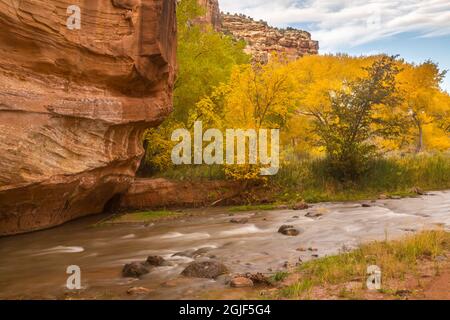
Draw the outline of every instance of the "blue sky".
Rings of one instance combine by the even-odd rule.
[[[341,52],[356,55],[365,55],[381,53],[398,54],[408,61],[418,63],[430,59],[438,63],[442,69],[450,69],[450,0],[270,0],[219,0],[222,10],[226,12],[237,12],[268,21],[270,25],[282,27],[291,26],[310,31],[313,39],[320,41],[321,53],[334,53]],[[450,74],[444,81],[442,87],[450,93]]]

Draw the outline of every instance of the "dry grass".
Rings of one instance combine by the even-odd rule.
[[[355,282],[360,283],[360,288],[364,289],[368,266],[375,265],[379,266],[382,272],[383,283],[388,283],[392,280],[404,279],[406,275],[413,275],[418,274],[418,268],[423,260],[433,261],[439,256],[444,255],[450,251],[450,233],[437,230],[424,232],[395,241],[382,241],[363,245],[358,249],[352,252],[324,258],[308,262],[300,266],[298,271],[300,276],[299,281],[280,289],[281,297],[296,298],[303,297],[314,287],[319,287]],[[383,290],[389,291],[389,287]]]

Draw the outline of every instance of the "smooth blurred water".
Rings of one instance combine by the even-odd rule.
[[[225,263],[233,273],[250,272],[268,273],[283,269],[285,263],[295,264],[300,258],[304,261],[312,259],[315,254],[322,256],[339,253],[343,249],[355,248],[360,243],[375,240],[391,239],[425,229],[440,227],[450,230],[450,192],[436,192],[425,197],[397,200],[381,200],[371,203],[371,207],[363,208],[360,203],[333,203],[317,204],[305,211],[281,210],[235,214],[232,218],[249,218],[248,224],[230,224],[230,215],[226,208],[203,209],[209,214],[183,220],[157,223],[147,227],[140,225],[121,225],[92,228],[92,224],[104,218],[100,216],[86,218],[49,230],[0,239],[0,298],[29,298],[62,299],[75,296],[65,288],[67,265],[77,265],[81,267],[83,291],[74,297],[107,299],[116,298],[138,298],[126,295],[127,289],[133,286],[145,287],[153,290],[146,298],[153,299],[186,299],[203,298],[212,290],[231,290],[220,281],[184,278],[179,275],[183,269],[193,259],[180,256],[172,256],[177,252],[208,247],[208,254]],[[121,271],[124,264],[136,260],[144,261],[148,255],[161,255],[171,262],[172,266],[157,268],[139,280],[121,278]],[[299,236],[289,237],[278,234],[277,229],[284,224],[292,225],[304,231]],[[306,212],[320,212],[324,215],[316,219],[305,217]],[[298,247],[318,249],[316,251],[297,251]]]

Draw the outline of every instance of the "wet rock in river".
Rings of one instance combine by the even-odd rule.
[[[232,279],[230,283],[230,286],[236,288],[253,287],[254,284],[252,280],[248,278],[244,277],[236,277]]]
[[[249,222],[249,219],[247,218],[242,218],[240,219],[232,219],[231,218],[230,223],[241,224],[245,224]]]
[[[199,249],[194,252],[194,256],[198,256],[203,255],[209,252],[213,248],[209,247],[204,247]]]
[[[212,248],[208,247],[204,247],[196,250],[195,249],[191,249],[181,252],[176,253],[172,255],[172,257],[181,256],[181,257],[196,258],[202,256],[203,256],[210,251],[211,251]]]
[[[294,228],[293,226],[289,225],[283,225],[279,228],[278,232],[284,235],[291,236],[296,236],[300,234],[300,232],[299,230]]]
[[[167,265],[167,263],[164,258],[163,258],[160,256],[149,256],[146,261],[146,264],[157,267]]]
[[[308,212],[305,216],[305,217],[312,218],[318,218],[324,215],[322,214],[324,213],[316,212]]]
[[[133,262],[125,265],[122,271],[122,275],[125,277],[138,278],[150,272],[149,268],[145,263],[141,262]]]
[[[127,290],[127,294],[132,295],[148,295],[151,291],[150,289],[143,287],[132,287]]]
[[[361,206],[364,208],[369,208],[372,206],[369,204],[363,203]]]
[[[251,280],[255,284],[261,284],[268,285],[270,284],[270,280],[263,274],[258,272],[259,273],[247,273],[246,272],[245,277]]]
[[[413,187],[411,190],[411,192],[419,195],[426,195],[426,193],[421,189],[417,187]]]
[[[173,254],[172,257],[177,257],[177,256],[181,257],[185,257],[192,258],[193,257],[196,250],[192,249],[188,249],[190,250],[187,250]]]
[[[216,261],[196,261],[189,264],[181,273],[183,276],[197,278],[205,278],[214,279],[223,274],[229,273],[228,269],[223,263]]]
[[[229,285],[232,279],[230,275],[226,274],[225,274],[218,276],[215,280],[219,283],[221,283],[225,285]]]
[[[305,210],[309,208],[310,207],[307,203],[303,202],[300,202],[298,203],[294,205],[293,205],[292,209],[295,210]]]

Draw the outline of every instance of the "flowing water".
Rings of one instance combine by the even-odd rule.
[[[152,290],[146,299],[177,299],[208,298],[208,292],[233,290],[224,285],[223,279],[213,280],[183,278],[179,273],[194,259],[173,254],[193,249],[208,248],[207,256],[201,259],[213,258],[224,262],[233,273],[254,272],[270,273],[283,270],[286,263],[294,265],[301,259],[305,261],[353,248],[364,242],[375,240],[393,239],[419,230],[440,227],[450,230],[450,191],[438,192],[418,198],[409,198],[398,200],[380,200],[370,203],[371,207],[362,207],[360,203],[331,203],[317,204],[307,211],[279,210],[263,212],[257,211],[235,214],[233,218],[248,218],[247,224],[235,224],[230,222],[231,217],[226,208],[210,209],[206,215],[168,222],[161,222],[150,225],[118,225],[92,228],[92,224],[104,218],[100,216],[85,218],[49,230],[0,239],[0,298],[36,298],[53,299],[76,298],[143,298],[126,295],[129,287],[144,287]],[[123,265],[132,261],[144,261],[148,255],[161,255],[173,265],[156,268],[139,280],[123,278],[121,272]],[[71,265],[77,265],[81,268],[82,288],[78,294],[66,289],[66,268]],[[283,224],[293,225],[303,232],[299,236],[291,237],[282,235],[276,231]],[[306,217],[307,212],[321,215],[314,217]],[[299,247],[315,250],[298,251]]]

